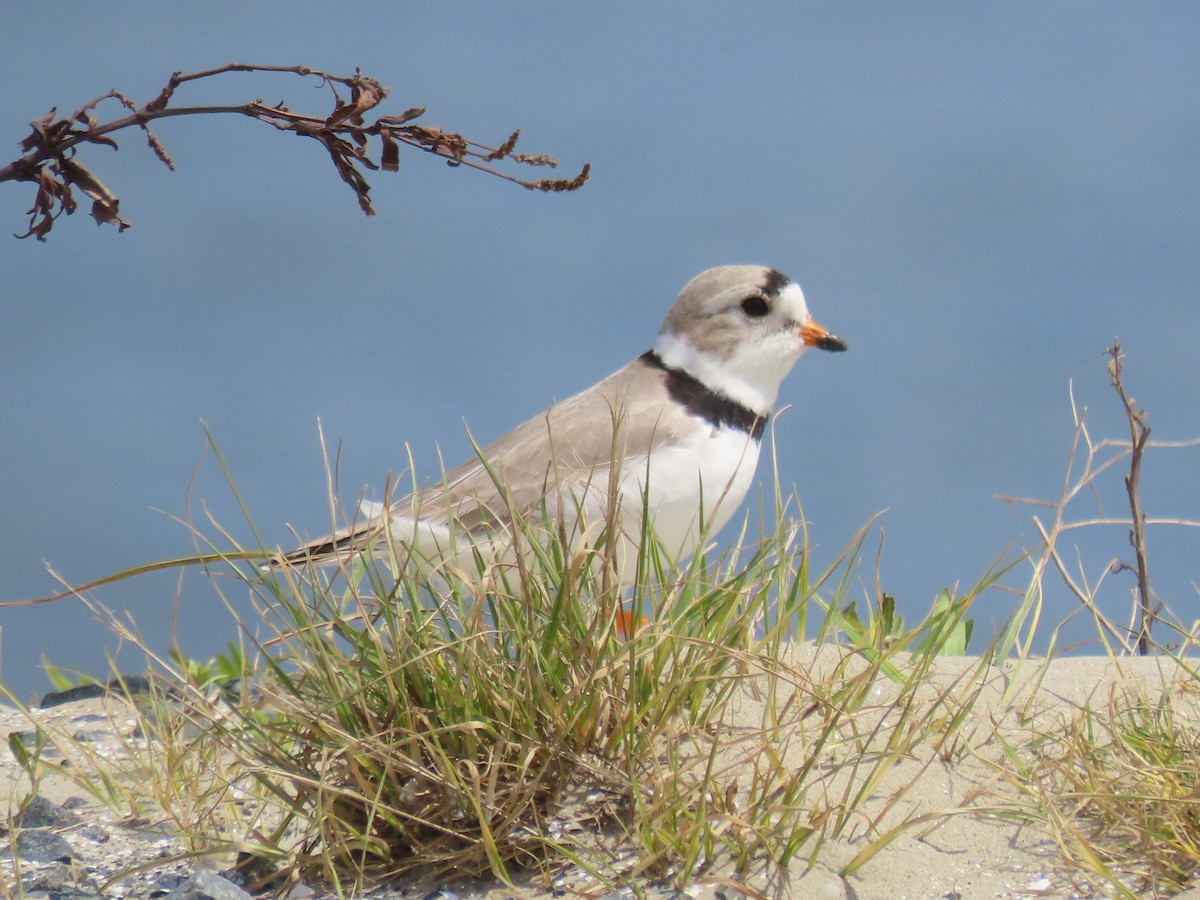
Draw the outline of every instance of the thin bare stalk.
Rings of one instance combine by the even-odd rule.
[[[1176,449],[1200,446],[1200,439],[1152,441],[1144,410],[1136,409],[1121,380],[1123,356],[1118,342],[1108,349],[1110,382],[1118,394],[1130,428],[1130,440],[1110,438],[1095,441],[1087,428],[1086,409],[1077,406],[1072,388],[1070,400],[1075,429],[1060,495],[1056,500],[996,495],[1005,504],[1040,507],[1050,510],[1049,516],[1032,516],[1042,546],[1031,557],[1033,569],[1022,605],[1007,628],[1001,651],[1006,652],[1015,645],[1027,651],[1040,618],[1044,574],[1052,566],[1095,622],[1104,642],[1114,641],[1123,653],[1147,654],[1153,645],[1151,630],[1155,621],[1168,621],[1150,589],[1146,548],[1146,528],[1151,525],[1200,527],[1199,519],[1170,516],[1148,517],[1142,509],[1139,492],[1140,469],[1145,453],[1151,449]],[[1136,557],[1133,565],[1117,561],[1108,562],[1100,573],[1089,576],[1081,559],[1069,567],[1058,544],[1067,532],[1100,525],[1122,525],[1130,529],[1130,541]],[[1136,601],[1130,623],[1117,624],[1101,613],[1097,597],[1106,576],[1127,570],[1137,575]],[[1124,482],[1131,512],[1129,519],[1107,514],[1099,500],[1099,487],[1105,472],[1128,464]],[[1072,514],[1074,504],[1084,494],[1091,494],[1099,514],[1080,517]]]
[[[1109,359],[1108,367],[1111,384],[1121,400],[1129,426],[1131,438],[1130,469],[1124,480],[1130,506],[1132,525],[1130,532],[1130,543],[1134,547],[1140,620],[1137,629],[1137,653],[1147,655],[1151,647],[1151,633],[1156,614],[1150,587],[1146,547],[1145,518],[1141,508],[1139,489],[1142,458],[1151,430],[1144,410],[1135,408],[1134,402],[1125,389],[1122,378],[1124,356],[1121,352],[1120,341],[1116,340],[1105,352]],[[1129,568],[1122,563],[1121,568]]]

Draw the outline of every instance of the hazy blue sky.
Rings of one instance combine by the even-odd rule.
[[[0,38],[0,134],[12,157],[31,119],[117,88],[144,103],[172,73],[234,61],[309,65],[349,74],[357,65],[393,89],[389,112],[427,104],[429,121],[497,142],[520,125],[527,151],[555,153],[569,174],[590,160],[593,180],[577,195],[543,196],[408,151],[398,174],[373,176],[377,217],[365,218],[318,148],[243,119],[172,120],[155,127],[179,167],[168,173],[133,132],[82,155],[121,197],[132,231],[97,228],[84,213],[59,223],[47,244],[1,238],[0,419],[0,600],[53,591],[44,560],[78,583],[122,567],[190,552],[187,495],[209,424],[266,539],[290,544],[287,522],[311,536],[328,524],[317,418],[341,448],[341,482],[349,499],[403,465],[408,441],[426,475],[469,454],[463,420],[485,441],[646,350],[679,286],[709,265],[752,262],[779,267],[803,284],[816,317],[850,342],[847,355],[808,354],[785,386],[777,433],[782,478],[799,489],[820,565],[881,509],[883,586],[915,617],[943,586],[973,581],[1006,546],[1033,543],[1028,511],[1010,512],[994,494],[1057,496],[1071,436],[1068,384],[1100,437],[1124,435],[1100,353],[1119,334],[1129,355],[1127,380],[1163,440],[1200,435],[1196,347],[1200,332],[1200,7],[1193,3],[813,3],[401,4],[60,2],[9,6]],[[77,602],[2,611],[2,678],[23,695],[45,683],[38,656],[96,671],[109,640]],[[196,573],[134,582],[97,595],[161,641],[179,597],[180,634],[195,656],[214,652],[231,635],[212,588]],[[1200,517],[1200,450],[1155,453],[1142,476],[1148,513]],[[1150,535],[1152,578],[1164,601],[1195,619],[1198,532],[1156,529]],[[177,103],[284,99],[295,108],[327,108],[315,81],[230,75],[180,94]],[[244,538],[249,535],[211,457],[194,480],[192,516],[211,512]],[[1081,535],[1081,558],[1094,576],[1110,558],[1129,555],[1123,528]],[[32,188],[0,187],[4,233],[23,231]],[[999,593],[979,610],[984,634],[1016,601]],[[1048,582],[1052,620],[1077,606],[1057,582]],[[1113,578],[1110,611],[1127,607],[1132,578]],[[1116,476],[1104,496],[1111,513],[1123,511]]]

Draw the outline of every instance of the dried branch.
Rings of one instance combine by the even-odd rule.
[[[1104,353],[1109,357],[1108,368],[1111,384],[1122,403],[1130,429],[1131,441],[1129,473],[1124,479],[1130,506],[1132,525],[1130,532],[1130,542],[1135,551],[1138,603],[1141,618],[1137,629],[1137,650],[1140,655],[1149,654],[1151,647],[1151,630],[1156,617],[1156,610],[1150,590],[1145,530],[1146,520],[1141,508],[1139,489],[1141,461],[1152,428],[1147,424],[1145,411],[1135,408],[1133,399],[1127,394],[1122,380],[1123,356],[1118,339]],[[1132,568],[1125,564],[1120,564],[1119,568]]]
[[[352,189],[364,214],[374,215],[364,170],[398,171],[400,143],[446,159],[450,166],[468,166],[533,190],[548,192],[574,191],[583,185],[590,173],[590,164],[585,164],[578,175],[569,179],[521,179],[491,165],[503,161],[533,167],[558,166],[552,157],[514,152],[521,133],[517,129],[497,148],[433,126],[413,124],[426,110],[416,106],[400,114],[366,121],[366,114],[381,104],[390,91],[378,81],[359,72],[345,78],[303,66],[269,66],[233,63],[193,73],[174,73],[155,99],[140,107],[116,90],[91,100],[69,117],[58,118],[56,108],[31,124],[31,133],[19,144],[25,155],[0,168],[0,181],[32,182],[38,185],[27,231],[16,238],[34,237],[43,242],[59,215],[72,213],[77,209],[76,188],[92,199],[91,215],[100,223],[114,224],[122,232],[131,225],[119,215],[119,198],[75,156],[82,144],[98,144],[117,149],[119,144],[109,135],[130,127],[141,128],[155,156],[172,170],[175,166],[160,140],[148,127],[151,122],[169,117],[220,114],[245,115],[277,129],[315,140],[324,147],[341,179]],[[232,72],[276,72],[319,78],[332,92],[335,107],[327,116],[291,112],[284,104],[269,105],[258,99],[240,105],[171,107],[176,92],[183,84]],[[116,100],[130,114],[101,124],[91,113],[106,100]],[[370,157],[372,138],[379,138],[378,163]]]
[[[1110,381],[1120,397],[1130,428],[1130,439],[1093,439],[1086,422],[1086,412],[1077,405],[1072,387],[1070,394],[1071,411],[1075,427],[1060,494],[1057,500],[998,494],[996,498],[1013,508],[1031,506],[1050,511],[1032,517],[1041,541],[1040,552],[1030,553],[1033,572],[1021,607],[1007,629],[1002,645],[1005,652],[1018,643],[1022,629],[1028,636],[1023,650],[1028,650],[1034,631],[1024,625],[1040,619],[1043,575],[1055,568],[1070,592],[1074,594],[1094,619],[1108,641],[1116,643],[1123,652],[1145,654],[1152,646],[1152,628],[1155,622],[1166,621],[1169,612],[1150,590],[1146,549],[1146,529],[1150,526],[1200,527],[1200,519],[1179,517],[1148,517],[1141,508],[1139,480],[1142,459],[1148,450],[1200,447],[1200,438],[1166,441],[1149,439],[1150,431],[1144,411],[1136,409],[1122,382],[1123,359],[1118,343],[1108,350]],[[1130,540],[1138,560],[1133,565],[1112,559],[1092,579],[1087,576],[1082,559],[1072,573],[1058,548],[1068,531],[1118,524],[1130,530]],[[1100,612],[1098,593],[1107,576],[1130,570],[1138,576],[1131,624],[1118,626]],[[1128,465],[1129,473],[1124,480],[1131,511],[1131,517],[1109,516],[1099,501],[1099,481],[1106,471]],[[1070,510],[1084,494],[1090,494],[1099,510],[1099,515],[1069,517]]]

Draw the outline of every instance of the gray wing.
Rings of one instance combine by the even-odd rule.
[[[442,483],[392,504],[389,514],[393,522],[398,518],[412,519],[414,509],[422,522],[472,532],[503,527],[511,521],[513,513],[534,515],[555,491],[566,491],[577,497],[589,484],[606,491],[613,460],[636,465],[654,448],[679,438],[693,422],[678,406],[669,402],[664,372],[639,358],[593,387],[549,408],[483,449],[475,457],[445,475]],[[282,558],[286,563],[328,562],[360,549],[386,532],[384,516],[375,516],[293,550]]]
[[[590,484],[605,492],[613,460],[631,464],[644,460],[649,450],[676,439],[689,424],[686,415],[668,401],[664,371],[637,359],[600,383],[544,411],[480,451],[478,456],[447,474],[443,484],[420,493],[419,502],[423,515],[443,523],[453,519],[457,527],[470,531],[503,526],[511,520],[510,510],[526,516],[538,512],[543,502],[559,491],[570,492],[577,498]]]

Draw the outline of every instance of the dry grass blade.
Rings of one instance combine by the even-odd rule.
[[[1030,745],[1034,755],[1026,779],[1017,783],[1034,801],[1037,816],[1045,822],[1068,863],[1106,877],[1115,889],[1129,896],[1162,891],[1174,892],[1187,885],[1200,869],[1200,742],[1196,728],[1196,691],[1194,675],[1181,668],[1156,689],[1127,680],[1112,690],[1101,710],[1079,709],[1060,730],[1045,733]],[[1178,710],[1180,699],[1192,708],[1187,714]]]

